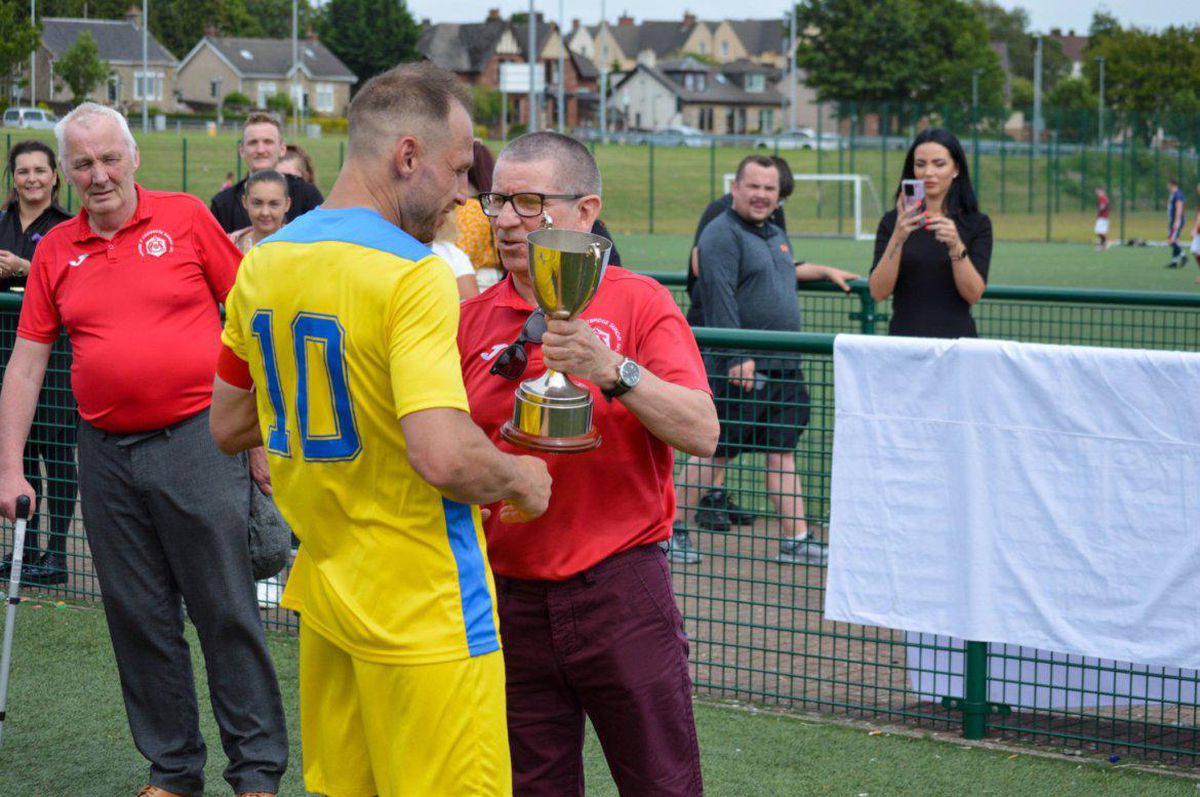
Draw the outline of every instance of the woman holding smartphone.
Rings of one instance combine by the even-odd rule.
[[[868,284],[872,297],[878,301],[894,296],[890,335],[951,338],[978,336],[969,308],[984,294],[992,249],[992,226],[989,217],[979,211],[962,146],[951,133],[941,128],[922,130],[908,150],[903,171],[902,189],[912,184],[915,190],[896,190],[896,208],[885,214],[878,225],[873,264]]]
[[[52,585],[65,583],[69,577],[66,550],[67,537],[74,510],[77,483],[75,461],[76,407],[70,384],[71,355],[69,346],[61,337],[53,345],[32,428],[24,450],[24,475],[40,498],[46,497],[45,514],[38,512],[36,503],[26,538],[22,579],[26,583]],[[42,141],[26,140],[13,145],[7,157],[7,172],[14,184],[6,204],[0,208],[0,292],[23,293],[35,249],[44,235],[57,225],[72,217],[58,204],[59,182],[54,151]],[[16,315],[0,318],[0,379],[16,339]],[[39,524],[48,535],[45,555],[36,549]],[[7,579],[11,571],[11,552],[0,561],[0,578]],[[43,487],[40,465],[44,464],[47,478]]]

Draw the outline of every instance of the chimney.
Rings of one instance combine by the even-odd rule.
[[[488,8],[487,21],[498,21],[501,19],[500,10],[499,8]]]
[[[627,13],[623,13],[618,19],[618,26],[633,26],[634,22],[633,18],[627,15]]]
[[[127,11],[125,17],[126,21],[132,24],[140,30],[141,26],[141,8],[135,5],[131,5]]]
[[[1068,32],[1068,36],[1073,37],[1077,36],[1076,35],[1075,29],[1069,29]]]
[[[306,31],[305,38],[308,41],[314,43],[318,41],[319,37],[313,26],[309,24]]]
[[[220,28],[214,24],[210,24],[205,27],[205,35],[210,38],[216,38],[220,37],[221,33]]]
[[[685,12],[683,19],[683,25],[686,27],[690,27],[696,25],[696,17],[693,13],[689,12]]]
[[[1062,36],[1062,29],[1056,27],[1050,29],[1050,37],[1061,38]]]

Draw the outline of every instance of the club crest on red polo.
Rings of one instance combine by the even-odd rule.
[[[148,256],[159,258],[173,251],[174,247],[173,239],[168,233],[160,229],[154,229],[143,234],[138,243],[139,254],[144,258]]]

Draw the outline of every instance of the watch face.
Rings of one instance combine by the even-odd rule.
[[[619,370],[619,379],[621,383],[630,389],[636,386],[640,378],[640,368],[635,362],[628,358],[623,361]]]

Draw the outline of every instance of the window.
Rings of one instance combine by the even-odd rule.
[[[109,76],[107,83],[107,97],[109,103],[114,104],[120,101],[121,88],[119,75],[113,74]]]
[[[746,74],[745,91],[753,93],[759,93],[765,91],[765,76],[761,74]]]
[[[159,71],[143,72],[137,69],[134,73],[134,100],[140,100],[144,99],[154,101],[163,99],[163,73]]]
[[[728,58],[729,54],[729,45],[728,41],[722,41],[721,44],[721,54],[722,58]]]
[[[698,43],[698,52],[703,55],[707,53],[707,43],[702,41]]]
[[[268,99],[277,93],[276,83],[273,81],[258,81],[257,86],[258,93],[257,100],[257,106],[261,108],[265,108]]]
[[[771,132],[774,128],[774,109],[761,109],[759,112],[759,132]]]
[[[315,111],[323,113],[334,113],[334,88],[333,84],[325,83],[316,83],[316,94]]]

